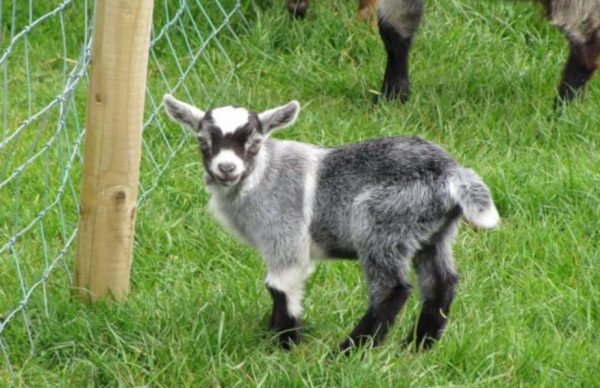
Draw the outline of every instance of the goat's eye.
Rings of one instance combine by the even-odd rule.
[[[248,147],[247,152],[253,155],[257,154],[260,149],[261,143],[260,141],[253,141]]]
[[[209,144],[207,140],[208,139],[206,139],[202,137],[199,137],[197,138],[200,146],[200,148],[205,149],[209,148]]]

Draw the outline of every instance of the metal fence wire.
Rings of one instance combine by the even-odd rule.
[[[57,292],[70,292],[75,240],[77,232],[79,187],[90,59],[94,0],[0,0],[0,319],[0,381],[11,381],[19,365],[11,356],[11,346],[28,346],[32,355],[36,353],[35,342],[36,325],[41,325],[52,303],[52,295]],[[161,102],[163,93],[173,93],[190,100],[201,99],[207,103],[218,93],[212,85],[225,88],[234,77],[235,64],[222,42],[237,41],[237,34],[245,25],[240,0],[155,0],[147,85],[139,201],[144,201],[153,191],[186,137],[185,132],[167,132]]]

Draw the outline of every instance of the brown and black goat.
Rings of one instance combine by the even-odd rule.
[[[561,29],[569,41],[570,51],[558,89],[557,101],[558,105],[570,102],[593,76],[598,66],[597,61],[600,54],[600,0],[533,0],[542,4],[551,23]],[[408,72],[410,47],[423,13],[424,0],[379,0],[377,9],[379,30],[387,55],[387,62],[381,92],[386,99],[398,99],[403,102],[407,100],[409,93],[409,77]],[[306,13],[309,0],[287,0],[288,9],[293,15],[303,17]],[[364,19],[369,17],[369,12],[374,8],[376,0],[359,0],[359,15]]]

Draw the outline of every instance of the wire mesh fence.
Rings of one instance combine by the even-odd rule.
[[[35,332],[52,306],[52,294],[69,292],[71,284],[73,249],[77,229],[79,185],[87,94],[94,4],[93,0],[7,0],[0,0],[0,113],[0,354],[0,382],[13,377],[20,363],[11,356],[11,347],[27,347],[31,355],[35,354]],[[158,185],[161,176],[186,139],[184,131],[167,131],[161,105],[163,93],[173,93],[190,100],[200,99],[208,103],[235,78],[236,63],[226,48],[244,27],[240,0],[156,0],[155,5],[147,86],[139,202],[143,202]]]

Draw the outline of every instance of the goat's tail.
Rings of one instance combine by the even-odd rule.
[[[467,220],[476,226],[484,228],[491,228],[495,227],[499,224],[500,218],[489,191],[482,179],[473,170],[464,168],[458,168],[448,181],[450,194],[462,209],[464,215]]]

